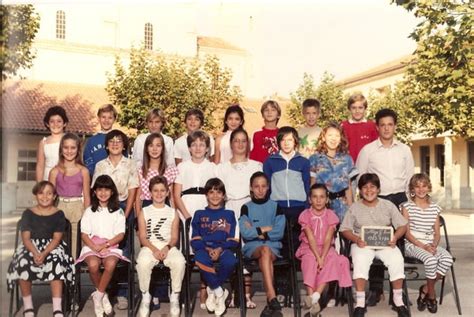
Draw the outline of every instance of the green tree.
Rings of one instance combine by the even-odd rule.
[[[120,107],[119,123],[124,126],[141,131],[145,128],[145,121],[146,113],[151,109],[157,107],[166,112],[167,122],[164,128],[164,132],[172,136],[177,136],[184,132],[185,128],[183,122],[185,112],[192,108],[199,108],[204,112],[206,120],[204,128],[209,131],[215,130],[217,117],[227,105],[238,102],[242,97],[239,88],[230,86],[232,75],[230,70],[221,68],[217,57],[208,57],[202,64],[197,60],[188,61],[182,58],[170,58],[166,59],[161,55],[152,53],[143,49],[131,49],[129,67],[125,68],[117,56],[115,63],[115,73],[108,76],[107,90],[112,102]]]
[[[318,124],[319,126],[323,127],[330,121],[341,122],[347,115],[345,103],[345,97],[341,88],[336,85],[333,75],[325,72],[318,86],[315,86],[313,77],[305,72],[303,76],[303,81],[296,91],[290,94],[291,103],[286,110],[289,122],[294,126],[300,126],[305,122],[302,113],[302,102],[308,98],[315,98],[319,100],[321,104],[321,115]]]
[[[2,73],[2,81],[17,74],[18,70],[22,68],[30,68],[35,55],[31,48],[34,39],[39,27],[40,16],[35,12],[33,5],[0,5],[1,22],[0,49],[0,58]]]
[[[474,136],[472,107],[474,102],[474,80],[473,76],[474,56],[473,44],[474,40],[474,6],[472,1],[431,1],[397,0],[395,3],[414,13],[421,21],[410,36],[417,42],[414,61],[408,66],[404,79],[405,83],[401,88],[400,95],[410,96],[412,107],[416,109],[416,113],[420,121],[420,129],[429,135],[434,136],[447,131],[451,131],[461,136],[470,137]]]

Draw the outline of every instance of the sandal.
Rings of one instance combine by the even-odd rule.
[[[426,297],[425,298],[426,306],[429,312],[434,314],[436,313],[438,308],[437,304],[437,300],[434,298],[435,299],[430,299]]]
[[[425,310],[427,306],[426,299],[427,294],[423,291],[425,285],[422,285],[419,289],[419,295],[417,299],[417,307],[420,312]]]
[[[61,310],[57,310],[53,312],[53,316],[55,316],[59,314],[62,314],[60,315],[64,316],[63,312]]]
[[[25,314],[29,313],[33,313],[33,316],[35,316],[34,311],[34,309],[32,308],[28,309],[27,309],[23,311],[23,316],[25,316]]]

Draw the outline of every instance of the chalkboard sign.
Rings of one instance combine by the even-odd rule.
[[[393,237],[393,228],[389,226],[363,226],[361,229],[361,237],[364,242],[366,242],[368,248],[378,249],[383,248],[389,247],[389,242]]]

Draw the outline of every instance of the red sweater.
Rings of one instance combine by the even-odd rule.
[[[261,130],[256,131],[253,135],[253,147],[249,155],[249,158],[263,163],[269,156],[278,152],[277,138],[278,128],[274,129],[267,129],[263,127]]]
[[[375,123],[372,121],[368,120],[365,122],[355,123],[351,123],[346,120],[341,123],[341,126],[345,134],[349,144],[349,153],[355,163],[359,154],[361,150],[366,144],[370,143],[378,138],[378,134]]]

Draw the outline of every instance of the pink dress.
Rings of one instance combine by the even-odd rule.
[[[325,209],[322,214],[318,216],[314,214],[310,207],[300,214],[298,221],[302,228],[302,231],[299,238],[301,243],[296,253],[296,257],[301,260],[301,267],[303,275],[304,284],[315,290],[318,285],[332,281],[338,281],[340,287],[348,287],[352,285],[349,262],[347,258],[337,253],[334,248],[334,239],[331,243],[331,246],[326,257],[322,270],[318,272],[318,265],[315,257],[310,248],[308,240],[303,229],[309,227],[313,233],[316,243],[318,251],[321,255],[323,248],[324,242],[327,232],[330,227],[335,227],[340,222],[333,210]]]

